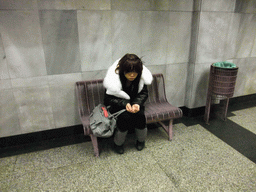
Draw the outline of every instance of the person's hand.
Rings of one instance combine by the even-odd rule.
[[[131,113],[136,113],[140,111],[140,105],[136,104],[135,103],[132,107],[129,102],[126,106],[126,110]]]
[[[135,103],[132,107],[133,112],[136,113],[140,111],[140,105],[136,104]]]
[[[133,113],[133,110],[131,105],[130,104],[129,102],[126,106],[126,110],[131,113]]]

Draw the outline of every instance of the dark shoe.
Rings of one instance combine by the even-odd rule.
[[[124,152],[124,150],[123,145],[119,146],[114,143],[114,146],[113,147],[115,152],[119,154],[123,154]]]
[[[138,151],[142,151],[140,150],[144,149],[145,145],[145,141],[143,142],[141,142],[137,141],[136,143],[136,147]]]

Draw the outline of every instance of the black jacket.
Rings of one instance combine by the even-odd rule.
[[[140,105],[140,107],[144,107],[143,106],[148,97],[148,92],[147,85],[144,85],[143,89],[138,93],[137,93],[135,97],[130,100],[125,99],[121,98],[111,95],[109,95],[105,93],[104,100],[104,104],[107,106],[111,106],[110,108],[110,112],[113,113],[122,109],[125,109],[127,104],[130,103],[131,105],[136,104]]]

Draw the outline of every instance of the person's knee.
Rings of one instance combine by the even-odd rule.
[[[121,132],[125,132],[129,130],[129,128],[123,124],[119,125],[117,125],[117,129]]]
[[[118,130],[120,130],[122,132],[136,128],[139,129],[144,129],[146,126],[146,121],[145,116],[143,112],[139,112],[134,114],[127,112],[125,112],[118,116],[117,123]]]
[[[136,123],[135,128],[140,129],[144,129],[146,126],[146,119],[144,114],[142,115],[141,115],[136,118],[136,122],[134,123]]]
[[[124,132],[128,130],[129,128],[129,124],[130,118],[128,114],[124,114],[127,112],[124,112],[124,113],[119,116],[118,115],[117,123],[117,127],[119,131]]]

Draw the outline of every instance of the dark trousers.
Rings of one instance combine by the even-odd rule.
[[[141,107],[140,111],[136,113],[131,113],[127,111],[123,112],[122,114],[118,116],[117,121],[117,126],[118,130],[122,132],[134,130],[135,128],[143,130],[142,129],[146,128],[146,121],[144,113],[144,107]]]

